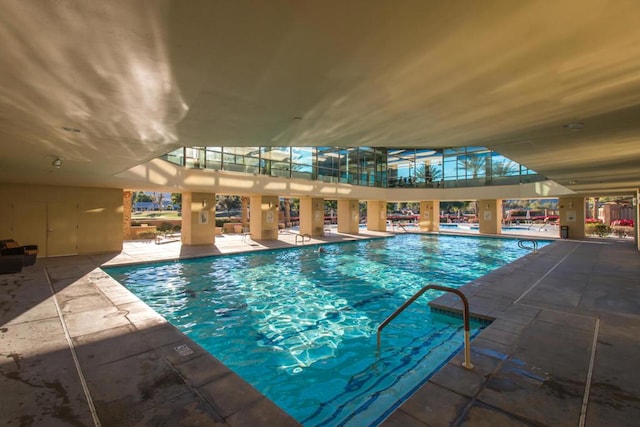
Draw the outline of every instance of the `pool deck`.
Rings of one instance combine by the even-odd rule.
[[[125,242],[123,253],[43,259],[20,273],[0,276],[0,424],[10,426],[119,425],[216,426],[295,426],[296,421],[222,365],[102,271],[99,266],[231,253],[296,246],[295,234],[282,233],[278,242],[254,242],[242,235],[217,237],[215,246],[182,247],[178,242],[155,244],[151,242]],[[473,315],[497,319],[471,342],[472,371],[461,367],[462,354],[457,355],[382,423],[386,426],[476,425],[481,426],[564,426],[637,425],[640,409],[640,370],[635,369],[640,351],[640,256],[632,241],[561,240],[460,288],[468,297]],[[305,244],[312,244],[375,237],[385,234],[364,232],[356,236],[333,233]],[[433,303],[446,310],[460,310],[459,301],[446,295]]]

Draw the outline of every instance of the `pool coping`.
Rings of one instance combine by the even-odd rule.
[[[293,425],[297,425],[297,421],[236,374],[228,368],[214,356],[208,353],[169,322],[162,318],[163,322],[182,336],[181,344],[194,349],[194,353],[200,356],[198,363],[204,366],[212,364],[217,375],[209,379],[213,382],[223,379],[229,382],[228,387],[250,390],[245,392],[254,396],[253,400],[266,399],[262,406],[271,407],[272,417],[281,412],[284,419],[278,419],[278,425],[290,425],[289,422],[293,421]],[[202,384],[198,381],[193,382],[194,378],[188,377],[190,357],[183,360],[179,359],[171,362],[172,368],[183,377],[184,381],[204,400],[210,400],[214,397],[209,395],[202,396],[201,387],[216,387],[212,383]],[[244,254],[248,251],[232,251],[221,254],[213,254],[192,256],[184,258],[172,258],[156,259],[152,261],[140,261],[133,263],[124,263],[110,262],[99,267],[107,275],[102,268],[138,265],[145,265],[154,263],[175,262],[185,259],[192,259],[222,256],[235,256]],[[316,246],[327,244],[342,244],[356,241],[382,239],[395,236],[394,234],[355,239],[350,236],[336,241],[316,241],[306,244],[305,247]],[[396,233],[400,235],[408,234],[449,235],[456,237],[489,238],[493,239],[498,238],[514,240],[521,239],[521,237],[485,235],[474,235],[454,233]],[[432,302],[428,304],[446,315],[457,317],[461,315],[462,311],[447,305],[438,306]],[[149,316],[160,316],[137,296],[127,289],[129,293],[149,312]],[[472,317],[483,323],[485,327],[495,319],[472,312]],[[259,251],[275,251],[300,248],[289,246],[264,247]],[[452,354],[450,358],[443,362],[443,366],[456,355]],[[109,276],[114,282],[125,289],[125,287]],[[252,408],[246,408],[242,410],[249,413]],[[214,401],[210,401],[213,407],[218,407]],[[537,240],[551,240],[545,238],[541,238]],[[135,310],[142,311],[142,306]],[[200,357],[205,357],[209,360],[206,361]],[[144,327],[144,325],[136,325],[136,327]],[[380,419],[384,420],[385,416]]]

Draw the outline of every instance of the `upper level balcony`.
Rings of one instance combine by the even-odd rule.
[[[175,164],[188,168],[238,172],[283,178],[289,178],[381,188],[451,188],[522,184],[544,181],[544,177],[494,151],[481,147],[467,147],[444,149],[430,149],[362,147],[182,147],[161,157]]]

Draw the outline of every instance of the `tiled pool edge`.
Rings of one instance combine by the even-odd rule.
[[[125,345],[119,346],[105,363],[97,367],[102,368],[113,361],[118,362],[134,358],[142,359],[148,371],[172,371],[194,396],[188,399],[184,393],[169,400],[182,399],[201,401],[194,410],[193,403],[187,405],[201,420],[210,419],[202,425],[213,422],[217,425],[239,426],[258,425],[268,425],[273,421],[282,426],[300,426],[297,421],[218,360],[168,322],[145,303],[106,273],[100,267],[88,275],[89,286],[95,286],[109,301],[117,312],[124,316],[133,329],[130,333],[136,334],[149,344],[142,353],[130,354],[131,350]],[[77,335],[74,339],[86,347],[102,345],[95,342],[93,336],[98,334]],[[135,371],[130,373],[132,381],[147,384],[157,381],[152,378],[141,378],[145,374]],[[110,403],[104,402],[98,407],[102,409],[102,418]],[[83,370],[91,369],[91,366],[83,366]]]
[[[457,308],[450,307],[445,305],[437,304],[431,302],[427,304],[431,307],[432,313],[454,318],[463,320],[463,311]],[[469,318],[469,322],[474,322],[480,324],[482,328],[488,326],[496,319],[487,316],[477,315],[470,313]]]
[[[192,256],[183,258],[183,259],[200,258],[224,256],[234,256],[245,252],[227,252],[229,253],[213,254],[192,257]],[[347,238],[338,242],[325,242],[303,245],[314,247],[326,243],[346,243],[364,239],[355,239]],[[296,247],[286,246],[284,247],[261,248],[260,252],[265,251],[278,251],[284,249],[299,249],[300,246]],[[442,305],[441,314],[452,316],[456,316],[456,310]],[[169,262],[180,261],[174,258],[167,260],[156,260],[144,262],[139,262],[133,263],[137,265],[159,262]],[[471,317],[478,322],[484,323],[493,319],[486,318],[480,315],[475,315]],[[201,350],[197,344],[181,333],[174,327],[182,336],[185,339],[190,341],[192,347],[197,348]],[[132,263],[111,263],[109,265],[105,265],[106,268],[113,267],[120,265],[131,265]],[[210,360],[215,364],[219,364],[224,367],[221,362],[211,355]],[[439,368],[441,368],[447,364],[455,355],[454,353],[451,358],[444,362]],[[388,238],[388,236],[383,237],[376,237],[365,239],[367,240]],[[145,304],[145,307],[153,313],[156,313],[152,309]],[[430,378],[425,378],[423,382],[427,382]],[[125,287],[119,284],[114,278],[113,280],[120,286]],[[182,374],[181,369],[176,370]],[[245,381],[238,377],[242,383]],[[434,307],[437,313],[438,307]],[[268,401],[271,403],[277,406],[274,402]],[[437,369],[433,374],[434,375],[437,373]],[[461,318],[461,313],[457,315]],[[263,397],[268,400],[267,398],[258,393]],[[198,392],[197,388],[193,389]],[[185,381],[189,379],[188,376]]]

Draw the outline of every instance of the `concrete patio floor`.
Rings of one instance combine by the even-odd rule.
[[[241,235],[217,238],[215,246],[183,247],[178,243],[127,242],[121,254],[39,259],[35,266],[24,268],[22,273],[0,276],[0,424],[11,426],[121,425],[212,426],[292,426],[298,423],[177,330],[101,270],[99,266],[230,253],[297,245],[294,234],[282,233],[278,242],[254,242]],[[423,387],[382,423],[386,426],[495,425],[502,426],[538,425],[551,426],[636,425],[640,412],[640,373],[635,368],[640,349],[640,256],[632,243],[591,240],[573,241],[561,240],[462,287],[474,315],[497,319],[472,342],[473,371],[462,368],[460,353],[436,373]],[[379,237],[385,233],[363,233],[357,236],[333,234],[304,244],[315,244],[357,238]],[[460,310],[457,300],[446,296],[434,301],[435,306],[448,310]]]

